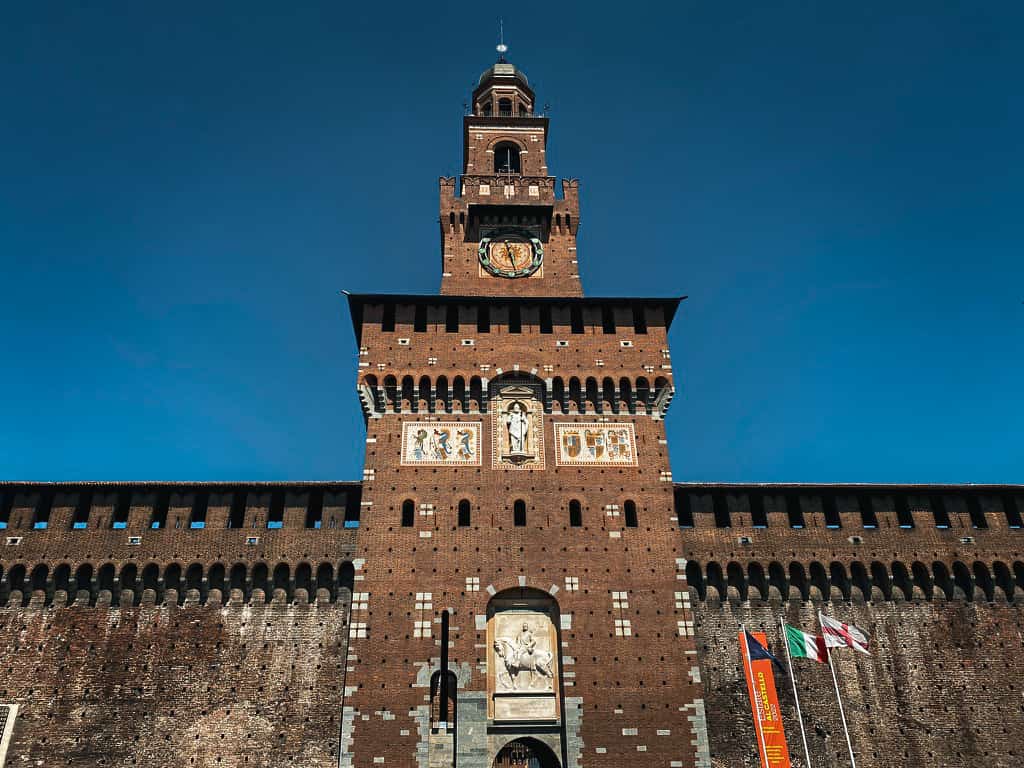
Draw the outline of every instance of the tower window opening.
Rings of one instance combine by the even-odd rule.
[[[646,317],[644,307],[640,306],[635,306],[633,309],[633,317],[634,333],[639,334],[647,334],[648,331]]]
[[[499,116],[506,117],[512,116],[512,103],[511,99],[504,98],[499,100],[498,104]]]
[[[540,333],[545,334],[550,334],[553,332],[552,311],[551,307],[548,305],[542,305],[540,308]]]
[[[518,498],[514,503],[513,512],[514,522],[514,526],[519,527],[526,527],[526,506],[524,501]]]
[[[909,509],[907,502],[906,497],[901,495],[894,499],[898,525],[902,529],[910,529],[914,528],[914,524],[913,517]]]
[[[799,496],[795,494],[786,497],[786,507],[789,525],[794,529],[801,529],[805,527],[805,522]]]
[[[484,305],[477,308],[477,331],[480,333],[490,333],[490,308]]]
[[[205,528],[207,514],[209,502],[209,494],[205,492],[197,492],[194,498],[189,523],[190,529],[201,529]]]
[[[979,499],[972,495],[967,497],[966,502],[972,525],[975,529],[983,529],[988,528],[987,520],[980,504]]]
[[[13,506],[13,493],[6,493],[4,494],[0,494],[0,529],[6,529],[8,526],[10,518],[10,514]]]
[[[582,511],[580,502],[574,499],[569,502],[569,523],[571,527],[582,527]]]
[[[1014,529],[1019,529],[1024,527],[1024,522],[1014,497],[1010,495],[1003,496],[1004,511],[1007,519],[1009,528]]]
[[[394,304],[387,304],[383,306],[382,321],[382,332],[393,332],[395,328],[396,309]]]
[[[722,494],[715,494],[712,498],[713,513],[715,524],[717,528],[731,528],[731,520],[727,498]]]
[[[935,522],[937,528],[942,529],[949,529],[951,525],[950,519],[945,505],[944,500],[941,496],[935,496],[930,499]]]
[[[247,495],[245,491],[238,491],[233,495],[228,522],[228,528],[236,529],[244,527],[244,521],[247,502]]]
[[[752,493],[749,497],[749,503],[751,515],[751,524],[756,529],[766,529],[768,526],[768,521],[764,505],[764,497],[759,493]]]
[[[116,530],[122,530],[127,528],[128,518],[130,512],[131,500],[131,496],[130,492],[123,492],[118,495],[113,512],[112,521],[112,528]]]
[[[410,499],[407,499],[403,501],[401,513],[401,527],[414,527],[415,508],[414,501]]]
[[[604,334],[616,334],[616,329],[614,314],[611,307],[602,307],[602,326]]]
[[[678,488],[674,492],[674,498],[677,520],[679,528],[694,528],[694,522],[692,508],[689,496],[684,489]]]
[[[624,503],[624,510],[625,526],[633,528],[638,527],[638,520],[635,502],[631,500],[626,500]]]
[[[283,523],[285,500],[283,491],[273,492],[271,496],[270,506],[268,510],[267,525],[267,529],[282,529]]]
[[[488,117],[492,116],[493,108],[492,103],[489,101],[482,103],[481,111],[483,116]]]
[[[515,144],[510,142],[504,142],[497,145],[494,151],[494,169],[495,173],[512,173],[517,174],[521,172],[520,148]]]
[[[78,503],[76,506],[72,525],[72,529],[76,530],[80,530],[88,528],[88,521],[92,503],[92,493],[84,492],[80,494]]]
[[[414,332],[425,332],[427,329],[427,306],[424,304],[417,304],[414,308]]]
[[[570,314],[571,332],[574,334],[580,334],[584,333],[584,329],[582,309],[580,306],[573,305],[570,310]]]
[[[858,497],[858,505],[860,510],[862,521],[862,527],[865,529],[878,529],[878,521],[873,506],[872,501],[870,496],[863,495]]]
[[[324,495],[322,491],[314,491],[310,496],[307,503],[305,522],[305,528],[310,529],[320,529],[322,525]]]
[[[169,504],[169,491],[160,491],[157,495],[152,512],[150,525],[151,529],[161,529],[166,527]]]
[[[463,498],[459,503],[458,508],[458,517],[457,522],[459,527],[467,527],[471,525],[471,505],[469,501]]]
[[[458,305],[448,305],[446,308],[446,332],[453,333],[457,333],[459,329],[459,320]]]
[[[831,495],[827,495],[822,498],[824,517],[825,515],[826,528],[835,530],[841,528],[841,522],[836,503],[836,498]]]
[[[521,311],[519,305],[510,305],[508,312],[508,332],[516,334],[521,333]]]

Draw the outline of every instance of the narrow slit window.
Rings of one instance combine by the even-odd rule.
[[[766,529],[768,526],[768,521],[764,505],[764,498],[762,494],[758,493],[751,493],[749,499],[751,514],[751,523],[754,529]]]
[[[625,525],[632,528],[638,527],[638,520],[636,506],[634,500],[625,500],[623,509],[624,513]]]
[[[471,525],[471,504],[467,499],[463,499],[459,502],[458,509],[458,526],[463,527],[467,527]]]
[[[616,328],[613,309],[610,307],[602,307],[602,328],[604,334],[616,334]]]
[[[584,333],[584,328],[582,308],[577,305],[573,305],[570,310],[570,314],[571,332],[574,334],[580,334]]]
[[[427,306],[423,304],[417,304],[414,308],[414,332],[425,332],[427,329]]]
[[[490,308],[484,305],[477,308],[477,331],[480,333],[490,333]]]
[[[514,526],[518,527],[522,527],[526,526],[526,506],[524,501],[520,499],[515,501],[513,510],[514,514]]]
[[[637,334],[646,334],[648,331],[645,310],[644,306],[635,306],[633,309],[633,318],[634,332]]]
[[[448,305],[446,308],[446,332],[453,333],[457,333],[459,329],[459,320],[458,305]]]
[[[406,499],[402,504],[401,515],[401,527],[413,527],[415,518],[415,506],[414,501],[410,499]]]
[[[582,527],[582,510],[580,502],[574,499],[569,502],[569,523],[570,527]]]

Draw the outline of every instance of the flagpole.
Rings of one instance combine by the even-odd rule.
[[[806,768],[811,768],[811,762],[801,710],[798,692],[793,669],[792,658],[790,654],[788,638],[786,630],[784,617],[780,614],[780,627],[782,631],[782,639],[786,649],[787,659],[794,696],[803,745],[805,751],[806,761]]]
[[[831,672],[833,677],[838,706],[850,756],[852,768],[856,768],[856,763],[841,698],[837,675],[834,664],[832,660],[832,649],[826,639],[825,646]],[[821,618],[819,613],[819,625],[821,625]],[[822,628],[822,637],[826,636]]]
[[[760,716],[762,701],[757,692],[757,688],[752,673],[752,665],[750,657],[749,646],[745,625],[741,623],[741,631],[743,635],[743,645],[744,671],[746,678],[754,697],[755,730],[759,737],[760,745],[764,759],[763,764],[766,768],[770,768],[770,764]],[[750,675],[747,674],[747,669],[750,669]]]

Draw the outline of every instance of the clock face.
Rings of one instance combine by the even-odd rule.
[[[543,248],[539,239],[522,235],[518,233],[511,232],[507,233],[497,233],[480,241],[478,252],[480,262],[484,269],[496,276],[510,278],[526,277],[532,274],[541,266],[543,259]]]

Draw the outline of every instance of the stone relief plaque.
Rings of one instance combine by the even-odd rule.
[[[507,469],[544,469],[545,465],[543,437],[543,407],[532,388],[525,386],[503,386],[491,401],[492,417],[492,467]]]
[[[480,450],[481,422],[417,422],[403,422],[401,457],[401,465],[441,466],[464,465],[477,466],[481,465]]]
[[[491,620],[490,634],[489,667],[494,672],[491,678],[494,720],[552,720],[558,717],[556,690],[557,669],[557,634],[549,614],[525,608],[497,612]]]
[[[630,424],[571,423],[561,422],[554,424],[555,450],[556,465],[563,466],[596,465],[623,465],[634,466],[638,464],[634,426]]]

